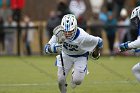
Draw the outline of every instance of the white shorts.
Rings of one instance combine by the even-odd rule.
[[[71,69],[73,67],[75,69],[86,71],[87,71],[87,66],[88,58],[86,57],[78,57],[74,58],[76,57],[71,57],[66,54],[63,53],[63,58],[64,68],[67,69]],[[60,55],[57,55],[56,58],[57,58],[56,62],[56,66],[61,67],[62,67]]]

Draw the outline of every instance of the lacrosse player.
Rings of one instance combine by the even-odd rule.
[[[53,31],[54,34],[50,40],[45,46],[45,52],[48,53],[58,53],[60,54],[56,56],[57,60],[56,59],[56,64],[58,67],[58,74],[57,72],[58,78],[58,83],[61,93],[66,93],[66,86],[67,88],[66,78],[71,69],[72,69],[71,86],[73,88],[77,87],[76,86],[81,84],[87,72],[87,67],[88,55],[91,54],[91,55],[94,59],[98,59],[100,56],[100,50],[103,46],[103,42],[101,38],[90,35],[83,30],[83,29],[78,27],[77,25],[77,21],[74,15],[72,14],[66,14],[68,15],[64,15],[61,22],[61,25],[57,26]]]
[[[119,48],[121,52],[133,49],[135,49],[136,52],[140,51],[140,49],[137,48],[140,48],[140,6],[139,6],[135,8],[134,8],[131,14],[131,19],[130,17],[131,21],[132,25],[133,25],[137,28],[138,36],[136,40],[131,42],[127,41],[129,42],[122,43],[119,47]],[[138,80],[140,81],[140,61],[139,63],[134,66],[133,65],[132,71]]]

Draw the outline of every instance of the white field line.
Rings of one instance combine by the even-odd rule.
[[[93,84],[122,84],[120,83],[124,84],[127,83],[125,84],[132,83],[138,83],[138,81],[137,80],[129,81],[125,80],[122,80],[118,81],[93,81]]]
[[[22,83],[16,84],[12,83],[14,84],[0,84],[0,87],[23,87],[26,86],[24,87],[29,86],[54,86],[58,84],[56,83]],[[123,81],[96,81],[90,82],[89,86],[90,85],[99,84],[97,85],[104,84],[139,84],[138,81],[134,80],[135,81],[127,81],[123,80],[125,81],[121,80]]]
[[[43,83],[45,84],[41,83],[24,83],[16,84],[12,83],[14,84],[0,84],[0,87],[17,87],[30,86],[44,86],[57,85],[56,83]]]

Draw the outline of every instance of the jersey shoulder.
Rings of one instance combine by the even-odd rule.
[[[80,31],[78,38],[83,38],[89,35],[89,34],[82,29],[83,28],[78,27],[79,33]]]
[[[85,32],[82,28],[78,27],[75,35],[71,41],[69,42],[75,42],[76,43],[77,42],[78,43],[82,41],[86,36],[87,35],[89,34]]]

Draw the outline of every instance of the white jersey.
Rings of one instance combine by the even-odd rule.
[[[138,38],[134,41],[130,43],[128,43],[128,47],[131,48],[140,48],[140,36],[138,36]]]
[[[78,27],[77,31],[73,39],[71,40],[67,40],[66,38],[63,44],[62,51],[62,52],[68,55],[81,55],[90,51],[94,51],[92,50],[97,46],[99,39],[99,37],[97,37],[90,35],[82,29]],[[48,43],[50,44],[55,43],[57,43],[56,37],[54,34]]]

